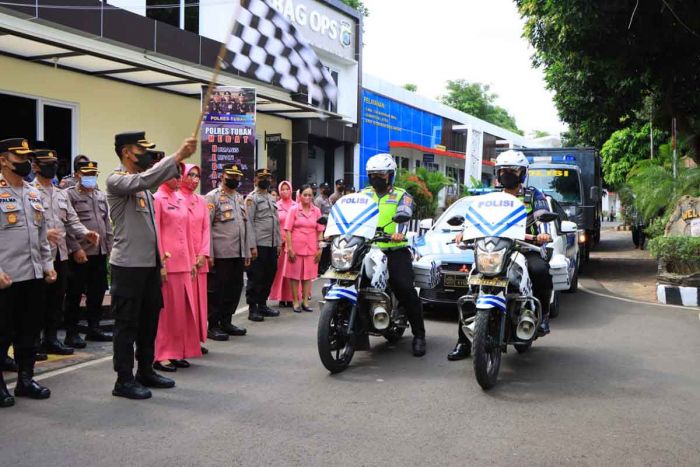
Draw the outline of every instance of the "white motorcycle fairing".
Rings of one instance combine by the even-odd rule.
[[[526,231],[527,213],[524,204],[517,198],[509,194],[501,192],[496,192],[476,197],[472,202],[468,204],[464,213],[465,221],[465,226],[463,234],[463,241],[487,237],[497,237],[524,240]]]
[[[354,304],[357,303],[357,291],[354,285],[348,286],[340,286],[337,284],[333,284],[326,294],[324,298],[326,300],[340,300],[344,299],[348,300]]]
[[[357,236],[371,239],[375,236],[379,218],[379,211],[378,204],[365,194],[356,193],[341,197],[332,207],[326,228],[324,234],[325,238],[333,237],[341,235],[346,237]]]
[[[363,269],[366,275],[370,280],[372,287],[381,290],[386,289],[389,277],[387,261],[387,257],[379,248],[373,247],[363,260]]]

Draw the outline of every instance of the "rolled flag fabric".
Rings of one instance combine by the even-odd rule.
[[[313,99],[325,106],[328,102],[335,103],[337,96],[337,86],[327,69],[322,64],[312,47],[288,20],[263,0],[240,0],[240,7],[236,10],[233,29],[227,44],[228,54],[224,62],[242,73],[253,76],[259,80],[280,86],[292,92],[300,92],[304,85]]]

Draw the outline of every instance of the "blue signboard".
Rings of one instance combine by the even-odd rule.
[[[375,154],[390,152],[389,142],[398,142],[409,143],[429,148],[441,143],[443,118],[435,115],[363,89],[362,94],[361,123],[360,164],[359,170],[360,188],[367,186],[367,178],[365,169],[366,161]]]

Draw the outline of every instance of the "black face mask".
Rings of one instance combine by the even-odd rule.
[[[147,152],[140,154],[136,154],[137,158],[136,165],[143,170],[146,170],[151,167],[153,161],[152,156],[149,152]]]
[[[520,179],[519,175],[511,172],[501,172],[498,176],[498,181],[504,188],[508,189],[512,189],[518,186]]]
[[[388,187],[388,181],[380,177],[371,177],[370,180],[370,184],[375,190],[376,191],[382,193],[386,191]]]
[[[225,186],[230,189],[234,189],[235,190],[240,185],[240,181],[232,178],[226,178],[224,182]]]
[[[336,188],[338,192],[344,192],[345,190],[345,186],[341,185],[338,185]]]
[[[57,166],[56,164],[53,164],[49,165],[44,165],[40,166],[40,172],[39,172],[41,176],[47,179],[52,179],[56,176],[57,170]]]
[[[271,183],[270,180],[260,180],[258,183],[258,187],[261,189],[265,190],[269,188]]]
[[[14,168],[12,170],[15,174],[23,178],[30,174],[32,171],[31,161],[25,161],[23,162],[17,162],[13,163]]]

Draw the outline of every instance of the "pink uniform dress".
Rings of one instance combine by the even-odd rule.
[[[290,211],[285,222],[285,226],[284,230],[291,232],[292,249],[297,257],[293,263],[285,255],[284,277],[295,280],[308,280],[315,279],[318,274],[318,264],[313,260],[318,250],[318,232],[324,231],[324,226],[316,223],[321,216],[321,211],[312,204],[306,213],[301,204],[297,204]]]
[[[161,361],[175,359],[183,359],[201,356],[200,340],[196,322],[194,293],[191,272],[195,261],[188,228],[188,211],[182,196],[163,184],[154,196],[155,200],[155,217],[158,234],[158,244],[161,257],[169,256],[164,263],[167,273],[167,281],[161,286],[164,306],[160,313],[155,346],[155,361]]]
[[[278,258],[278,265],[277,272],[271,290],[269,299],[284,302],[292,302],[291,287],[288,279],[284,277],[284,270],[287,253],[286,247],[284,243],[286,239],[284,229],[286,219],[290,210],[298,204],[290,198],[286,200],[280,198],[276,203],[278,212],[283,243],[283,251]],[[292,187],[290,182],[286,181],[282,181],[278,188],[280,192],[285,183],[289,188],[291,194]]]
[[[210,230],[209,213],[206,200],[194,192],[194,187],[187,175],[192,168],[200,168],[193,164],[185,164],[180,191],[189,212],[188,220],[190,239],[195,260],[197,256],[203,256],[210,257]],[[205,342],[207,338],[208,319],[207,284],[208,262],[205,262],[204,266],[198,269],[198,274],[193,280],[193,290],[196,313],[195,314],[200,342]]]

